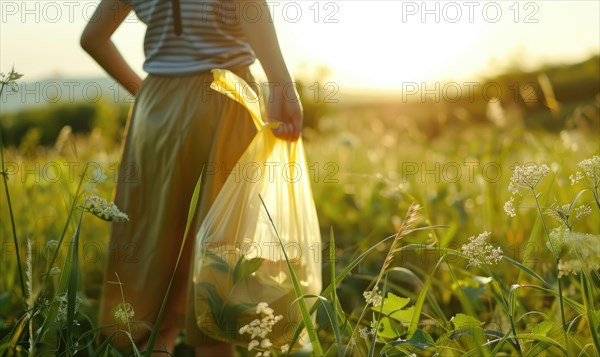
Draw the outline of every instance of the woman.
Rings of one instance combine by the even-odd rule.
[[[145,346],[167,288],[182,241],[190,199],[196,182],[204,167],[210,164],[211,170],[205,170],[195,226],[199,224],[234,165],[256,133],[247,111],[232,100],[210,90],[211,68],[230,69],[250,83],[254,82],[247,66],[259,59],[272,86],[266,108],[269,120],[283,122],[274,132],[276,136],[288,140],[298,140],[302,125],[302,109],[296,92],[287,90],[292,80],[282,56],[274,28],[265,1],[210,0],[102,0],[81,36],[81,46],[117,81],[135,97],[135,103],[128,122],[114,201],[130,218],[129,222],[113,223],[99,319],[100,326],[110,326],[102,330],[104,336],[125,327],[115,318],[115,309],[124,301],[131,304],[135,312],[131,329],[134,341],[140,349],[152,348],[171,352],[181,328],[185,327],[186,342],[195,346],[197,356],[233,356],[234,347],[211,339],[208,333],[202,333],[196,324],[191,297],[190,269],[195,229],[191,231],[173,285],[164,319],[160,327],[160,342],[155,346]],[[128,65],[111,40],[111,36],[132,10],[147,26],[144,44],[145,56],[144,69],[149,75],[143,80]],[[112,343],[120,348],[128,348],[130,341],[119,333]],[[243,17],[250,7],[261,10],[259,16]]]

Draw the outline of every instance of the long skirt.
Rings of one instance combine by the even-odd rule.
[[[210,345],[217,343],[197,327],[191,279],[195,234],[228,175],[237,174],[235,164],[257,132],[247,111],[240,104],[210,89],[213,74],[205,72],[183,77],[169,77],[150,75],[145,78],[137,96],[128,120],[114,199],[115,204],[129,216],[129,221],[112,224],[99,319],[105,337],[118,330],[127,330],[124,317],[130,316],[130,327],[135,343],[146,340],[155,322],[173,272],[182,242],[192,195],[199,176],[203,175],[200,197],[194,218],[172,286],[160,331],[185,327],[187,343],[194,345]],[[125,333],[117,333],[112,338],[113,344],[125,349],[131,343]],[[251,84],[255,83],[248,68],[231,70]]]

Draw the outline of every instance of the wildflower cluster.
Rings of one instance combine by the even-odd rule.
[[[530,164],[528,165],[517,165],[515,168],[508,187],[509,191],[513,194],[520,194],[522,190],[526,189],[529,190],[533,190],[544,176],[547,175],[550,170],[548,166],[544,164],[542,165]]]
[[[0,73],[0,84],[2,88],[3,89],[5,85],[6,85],[10,86],[11,90],[15,92],[19,91],[18,90],[18,86],[15,82],[23,76],[23,75],[14,71],[14,69],[11,69],[11,70],[8,74]]]
[[[91,213],[101,219],[108,221],[113,221],[117,222],[128,221],[129,219],[128,215],[120,211],[116,205],[112,202],[109,202],[103,198],[96,196],[91,196],[86,198],[84,205],[84,210]]]
[[[570,175],[571,183],[575,184],[582,180],[586,176],[593,188],[598,188],[600,185],[600,156],[597,155],[590,158],[584,160],[578,163],[578,165],[582,171],[578,171],[575,175]]]
[[[258,347],[265,350],[273,346],[269,338],[265,338],[273,331],[273,326],[279,321],[283,319],[282,315],[274,316],[274,310],[268,306],[267,302],[262,302],[257,305],[256,312],[257,315],[261,315],[261,319],[256,319],[239,329],[239,334],[242,335],[246,334],[250,335],[251,340],[248,346],[248,351]],[[257,353],[256,357],[263,356],[270,356],[270,352],[269,350]],[[290,346],[284,345],[282,348],[282,353],[285,347],[286,353]]]
[[[376,332],[374,328],[371,328],[366,326],[358,330],[361,338],[366,339],[370,335],[375,335]]]
[[[125,324],[129,322],[129,320],[133,318],[135,314],[133,307],[130,303],[122,303],[117,306],[115,313],[115,318],[121,322],[121,323]]]
[[[577,220],[578,220],[592,213],[592,209],[590,205],[581,205],[577,207],[576,207],[574,211],[575,211],[575,215]]]
[[[543,213],[570,228],[573,225],[569,223],[570,218],[574,216],[576,221],[592,213],[591,205],[581,205],[574,208],[572,204],[564,204],[566,205],[559,206],[553,205],[545,210]]]
[[[503,250],[499,247],[495,247],[487,242],[488,237],[492,234],[489,232],[484,232],[476,237],[469,237],[469,243],[465,244],[461,247],[462,252],[466,255],[469,260],[467,267],[472,266],[478,266],[486,264],[497,264],[502,258]]]
[[[513,217],[517,216],[516,215],[515,202],[514,197],[510,197],[508,201],[504,204],[504,210],[508,216]]]
[[[67,314],[68,298],[66,292],[65,294],[54,296],[54,302],[58,304],[57,321],[63,323],[67,322]],[[78,296],[76,296],[75,303],[75,312],[77,312],[83,300]],[[78,327],[79,323],[77,320],[73,320],[73,324]]]
[[[504,205],[504,210],[509,217],[516,217],[515,202],[515,196],[521,196],[525,193],[522,191],[533,191],[542,178],[547,175],[550,170],[548,166],[544,164],[542,165],[531,164],[527,165],[517,165],[514,170],[509,183],[508,190],[512,195]]]
[[[553,252],[558,261],[558,278],[571,274],[576,274],[585,270],[596,270],[600,269],[600,240],[600,236],[596,235],[570,231],[565,225],[552,230],[549,235],[550,238],[547,244],[548,248]]]
[[[562,248],[565,243],[565,235],[569,233],[569,228],[566,226],[561,226],[554,229],[549,233],[549,239],[546,245],[548,248],[554,255],[557,259],[561,256],[562,252]]]
[[[383,299],[379,291],[377,286],[375,286],[372,290],[363,292],[363,295],[365,299],[367,304],[371,304],[375,307],[380,306],[382,302]]]

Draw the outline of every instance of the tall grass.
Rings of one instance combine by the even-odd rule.
[[[320,158],[311,164],[317,207],[328,249],[323,266],[325,287],[318,297],[303,294],[296,280],[294,286],[304,322],[293,331],[290,347],[298,343],[305,328],[313,347],[313,355],[342,356],[413,355],[434,356],[535,356],[540,355],[599,356],[600,296],[599,253],[595,248],[599,240],[600,205],[598,199],[600,174],[593,158],[598,154],[598,137],[576,128],[565,128],[561,134],[527,130],[522,126],[500,129],[487,124],[473,124],[457,130],[450,129],[433,139],[400,121],[391,123],[375,117],[359,117],[350,112],[337,115],[333,134],[315,134],[307,143],[308,158]],[[126,327],[99,344],[94,342],[102,327],[97,325],[93,274],[104,262],[85,259],[85,243],[93,241],[105,245],[109,227],[99,220],[86,218],[87,165],[82,165],[77,182],[37,183],[16,179],[6,162],[45,160],[60,160],[61,156],[50,150],[35,157],[25,157],[11,147],[1,151],[3,183],[2,226],[3,245],[16,251],[4,262],[0,311],[4,323],[0,345],[0,355],[121,355],[110,343],[117,333],[132,336]],[[495,163],[503,172],[495,182],[481,170],[456,182],[418,174],[408,175],[409,163],[424,164],[464,163],[467,159],[480,164]],[[502,208],[511,195],[509,184],[516,165],[523,166],[547,164],[551,169],[528,190],[522,190],[515,204],[515,217],[508,217]],[[480,257],[484,263],[476,266],[467,248],[469,237],[487,231],[492,239],[481,246],[503,249],[500,261]],[[116,153],[99,153],[83,141],[78,142],[77,161],[90,162],[102,155],[116,158]],[[36,213],[57,203],[64,196],[64,209],[54,215],[51,223],[44,221],[32,226]],[[166,292],[157,324],[152,325],[150,348],[159,339],[158,326],[169,298]],[[35,247],[46,246],[47,241],[56,241],[46,260],[35,259]],[[108,196],[112,188],[111,182],[97,184],[101,196]],[[198,185],[191,200],[186,236],[198,192]],[[327,163],[339,165],[331,183]],[[153,347],[144,351],[132,345],[134,355],[150,355]],[[260,351],[282,356],[287,353],[266,348]],[[241,356],[251,355],[243,345],[237,350]],[[571,185],[569,177],[579,173],[579,182]],[[25,250],[22,246],[27,237],[33,244]],[[590,214],[579,217],[582,204]],[[62,242],[69,242],[65,257]],[[417,218],[415,201],[421,208]],[[293,264],[287,265],[293,277]]]

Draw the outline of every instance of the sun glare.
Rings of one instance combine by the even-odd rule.
[[[321,9],[320,22],[306,16],[297,22],[292,22],[284,16],[274,16],[277,27],[282,28],[282,45],[289,58],[309,58],[313,61],[329,67],[333,75],[349,87],[372,87],[392,89],[401,87],[402,83],[409,81],[426,81],[451,72],[461,75],[461,68],[469,67],[469,53],[475,50],[474,45],[480,34],[480,23],[469,23],[467,18],[454,23],[443,21],[435,22],[435,16],[430,16],[423,21],[420,16],[406,16],[402,20],[401,15],[406,12],[401,2],[377,6],[378,2],[368,7],[362,2],[337,2],[336,8],[329,8],[327,14],[331,16],[326,20],[325,9]],[[297,45],[306,42],[306,47]],[[309,11],[308,7],[303,7],[303,11]]]

